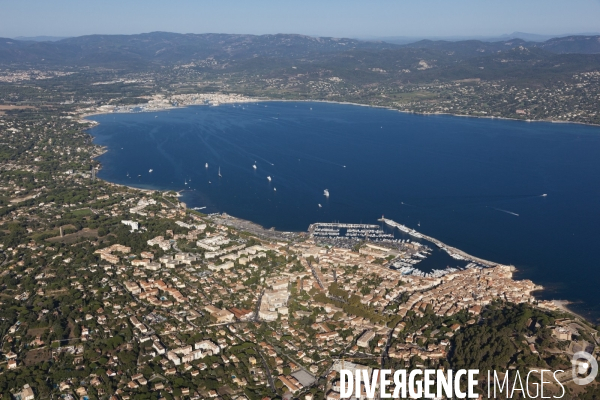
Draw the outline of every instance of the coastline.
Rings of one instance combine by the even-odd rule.
[[[378,108],[386,109],[410,114],[423,115],[442,115],[494,119],[500,119],[511,120],[511,118],[506,118],[483,116],[457,115],[444,113],[417,113],[399,110],[389,107],[355,103],[323,100],[288,100],[256,98],[247,98],[247,102],[302,102],[313,103],[311,102],[338,104]],[[262,235],[271,239],[284,239],[279,234],[284,235],[289,234],[302,235],[306,231],[290,232],[278,231],[272,228],[268,229],[261,226],[254,222],[223,214],[224,220],[229,219],[240,221],[259,228],[263,231],[271,233],[271,235]],[[422,238],[436,244],[440,243],[458,254],[462,254],[467,255],[469,259],[475,260],[489,266],[502,266],[503,264],[481,259],[464,252],[459,249],[446,245],[442,242],[434,238],[421,234]],[[549,300],[554,303],[557,309],[567,312],[584,320],[589,321],[588,319],[571,310],[568,305],[573,303],[568,301],[558,300]],[[119,184],[110,182],[102,179],[110,185],[124,187],[129,189],[138,190],[144,193],[153,193],[158,192],[165,193],[171,190],[141,188],[124,184]],[[189,105],[173,106],[167,107],[160,109],[152,109],[133,112],[157,112],[166,111],[179,108],[188,108],[195,105],[213,105],[211,104],[187,104]],[[132,111],[99,112],[86,114],[81,116],[84,121],[94,123],[94,126],[100,124],[96,121],[84,119],[94,115],[101,115],[115,113],[127,113]],[[212,106],[217,106],[223,104],[240,104],[240,101],[237,99],[229,103],[223,102]],[[556,122],[546,120],[526,121],[518,119],[514,119],[515,121],[530,122]],[[93,158],[96,158],[108,151],[104,147],[102,151]],[[542,286],[536,284],[537,288],[533,291],[544,290]],[[509,266],[514,273],[518,270],[513,266]],[[179,206],[187,208],[185,204],[179,201]],[[583,125],[600,126],[592,124],[585,124]],[[564,123],[578,123],[565,121]]]
[[[308,237],[308,232],[302,231],[280,231],[273,228],[266,228],[253,221],[236,217],[227,213],[223,212],[215,216],[209,215],[209,218],[218,223],[251,233],[268,240],[288,240],[291,238]],[[512,274],[519,271],[514,265],[506,265],[483,259],[469,254],[452,246],[447,246],[448,249],[458,252],[466,258],[484,263],[488,267],[507,267],[511,269]],[[589,323],[593,322],[572,310],[569,305],[574,303],[568,300],[559,300],[554,299],[545,301],[547,303],[552,303],[556,309],[568,313]],[[106,183],[111,185],[139,191],[149,194],[159,192],[164,195],[169,190],[151,189],[144,189],[122,184],[113,183],[102,179]],[[438,240],[429,236],[419,233],[422,239],[429,241],[437,245],[439,243],[446,245]],[[536,287],[531,294],[535,297],[534,291],[543,291],[544,287],[536,284]],[[187,205],[179,200],[178,205],[183,208],[188,209]],[[538,306],[543,309],[549,309],[548,307]],[[536,298],[538,302],[543,301]],[[512,280],[517,280],[513,276]]]
[[[162,190],[156,189],[148,189],[140,188],[132,186],[121,184],[110,182],[100,178],[96,179],[100,179],[105,182],[109,185],[117,187],[122,187],[133,190],[140,191],[144,193],[151,194],[158,192],[163,193],[163,194],[169,192],[169,191]]]
[[[315,99],[279,99],[263,97],[247,97],[243,95],[234,94],[222,96],[233,96],[232,101],[220,101],[216,104],[206,103],[201,104],[197,103],[177,105],[164,105],[159,108],[145,109],[146,104],[138,104],[126,106],[130,108],[117,111],[101,110],[96,110],[89,112],[81,113],[77,113],[78,118],[83,121],[98,123],[95,121],[86,119],[92,116],[109,114],[161,112],[170,110],[195,106],[218,106],[222,104],[236,104],[258,102],[294,102],[325,103],[366,107],[385,109],[402,113],[425,116],[445,116],[508,121],[517,121],[527,123],[571,124],[595,127],[600,127],[600,124],[596,124],[584,122],[555,120],[551,119],[525,119],[497,116],[475,115],[460,114],[445,112],[422,112],[402,110],[391,106],[384,106],[369,104],[357,103],[346,101],[342,101]],[[138,111],[130,111],[135,108],[143,108]],[[216,93],[206,94],[210,96],[221,94]]]
[[[223,212],[215,214],[209,214],[208,217],[215,222],[249,233],[268,240],[288,240],[298,238],[304,238],[308,237],[308,231],[280,231],[274,228],[266,228],[253,221],[241,218]],[[511,273],[513,274],[519,271],[514,265],[507,265],[479,258],[454,247],[447,245],[439,240],[418,232],[418,238],[428,241],[437,245],[441,244],[447,248],[447,251],[453,251],[469,260],[475,261],[483,264],[490,268],[499,267],[503,267],[510,268]],[[574,303],[568,300],[541,300],[536,298],[537,301],[546,304],[536,306],[545,309],[553,309],[547,306],[552,303],[555,309],[568,313],[587,322],[592,323],[592,321],[571,309],[569,305]],[[138,191],[149,194],[159,192],[165,194],[171,190],[151,189],[146,189],[128,185],[114,183],[101,179],[105,182],[110,185]],[[531,294],[535,297],[534,292],[545,290],[543,286],[537,284]],[[187,205],[179,200],[178,206],[183,208],[188,209]],[[512,280],[519,280],[513,277]]]
[[[588,319],[581,315],[573,311],[569,306],[569,305],[574,303],[573,302],[566,300],[552,300],[552,301],[556,307],[560,310],[564,312],[569,313],[583,320],[592,323]]]

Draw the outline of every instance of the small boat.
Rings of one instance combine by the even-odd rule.
[[[219,166],[218,175],[219,177],[223,177],[222,176],[220,172],[220,168]]]
[[[274,188],[274,192],[275,191],[278,189]]]
[[[267,176],[267,180],[270,182],[272,179],[270,176]]]
[[[149,173],[152,173],[153,171],[153,169],[149,169]]]
[[[317,207],[322,208],[322,205],[320,204],[317,205],[319,206]]]
[[[205,168],[208,168],[208,163],[206,163],[205,166]]]
[[[324,191],[324,195],[327,197],[329,197],[329,193],[328,189],[325,189]]]
[[[543,194],[542,197],[547,197],[547,194]]]
[[[253,167],[254,170],[258,169],[257,168],[256,164],[254,164]]]
[[[211,184],[211,181],[207,182],[210,184]]]
[[[188,183],[186,179],[184,182],[185,185],[188,185]]]

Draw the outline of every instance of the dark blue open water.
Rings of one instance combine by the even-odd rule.
[[[594,319],[600,317],[600,304],[597,293],[600,283],[600,264],[597,253],[600,236],[600,128],[567,124],[536,123],[443,116],[416,116],[388,110],[339,104],[295,102],[273,102],[213,107],[198,106],[156,113],[112,114],[92,117],[101,124],[91,130],[97,144],[107,146],[109,151],[100,157],[103,168],[98,176],[112,182],[143,188],[185,190],[183,200],[190,207],[207,207],[203,212],[223,212],[282,230],[305,231],[310,223],[334,221],[374,223],[382,214],[482,258],[516,265],[520,278],[528,278],[547,287],[541,297],[575,301],[572,309]],[[329,200],[323,194],[323,189],[330,189]]]

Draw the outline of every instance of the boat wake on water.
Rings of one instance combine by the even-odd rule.
[[[519,217],[519,214],[506,210],[494,207],[488,207],[493,209],[495,209],[494,210],[502,212]]]
[[[504,203],[521,201],[526,199],[543,198],[548,197],[548,194],[542,194],[503,195],[501,196],[496,195],[458,196],[433,196],[413,198],[413,201],[417,201],[417,205],[401,201],[400,204],[404,206],[427,209],[438,209],[475,206],[483,206],[499,211],[508,213],[512,215],[519,216],[519,214],[506,210],[486,205],[492,202],[500,201]]]

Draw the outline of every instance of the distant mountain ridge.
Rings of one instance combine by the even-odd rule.
[[[377,50],[393,48],[397,45],[380,42],[370,42],[351,39],[323,38],[289,34],[265,35],[203,34],[179,34],[163,32],[154,32],[137,35],[91,35],[64,39],[56,42],[38,42],[20,41],[13,39],[0,39],[0,63],[43,62],[47,64],[60,63],[82,65],[147,63],[147,62],[163,64],[184,62],[211,57],[223,59],[234,58],[250,58],[258,56],[279,57],[300,57],[317,53],[332,53],[354,49],[368,49]]]
[[[57,41],[27,41],[0,38],[0,65],[24,65],[114,67],[118,68],[157,65],[171,65],[209,59],[236,62],[258,58],[297,60],[306,59],[321,59],[327,56],[353,51],[366,51],[370,52],[395,51],[397,55],[410,54],[415,50],[431,51],[463,60],[497,53],[520,47],[531,49],[535,48],[556,54],[600,54],[600,36],[574,36],[555,38],[542,42],[534,42],[516,39],[493,42],[474,40],[456,41],[424,40],[409,44],[401,45],[378,41],[367,41],[343,38],[315,37],[294,34],[256,35],[224,34],[182,34],[163,32],[154,32],[134,35],[92,35],[62,39]]]
[[[543,42],[532,42],[521,39],[511,39],[503,41],[491,42],[472,40],[454,42],[448,41],[438,41],[424,40],[410,44],[403,45],[403,47],[433,49],[450,52],[458,52],[466,56],[468,54],[474,55],[477,53],[491,53],[504,51],[518,46],[531,49],[536,48],[542,49],[551,53],[560,54],[600,54],[600,36],[569,36],[571,37],[553,38]]]
[[[557,38],[554,38],[540,44],[539,47],[545,50],[561,54],[573,53],[582,54],[596,54],[600,53],[600,36],[573,36]]]
[[[534,34],[523,32],[512,32],[514,33],[495,36],[385,36],[359,37],[355,39],[364,40],[372,40],[383,41],[389,43],[403,45],[415,43],[424,40],[452,42],[472,41],[491,42],[498,42],[519,39],[530,42],[544,42],[550,39],[577,36],[599,36],[600,32],[579,33],[555,35]]]

